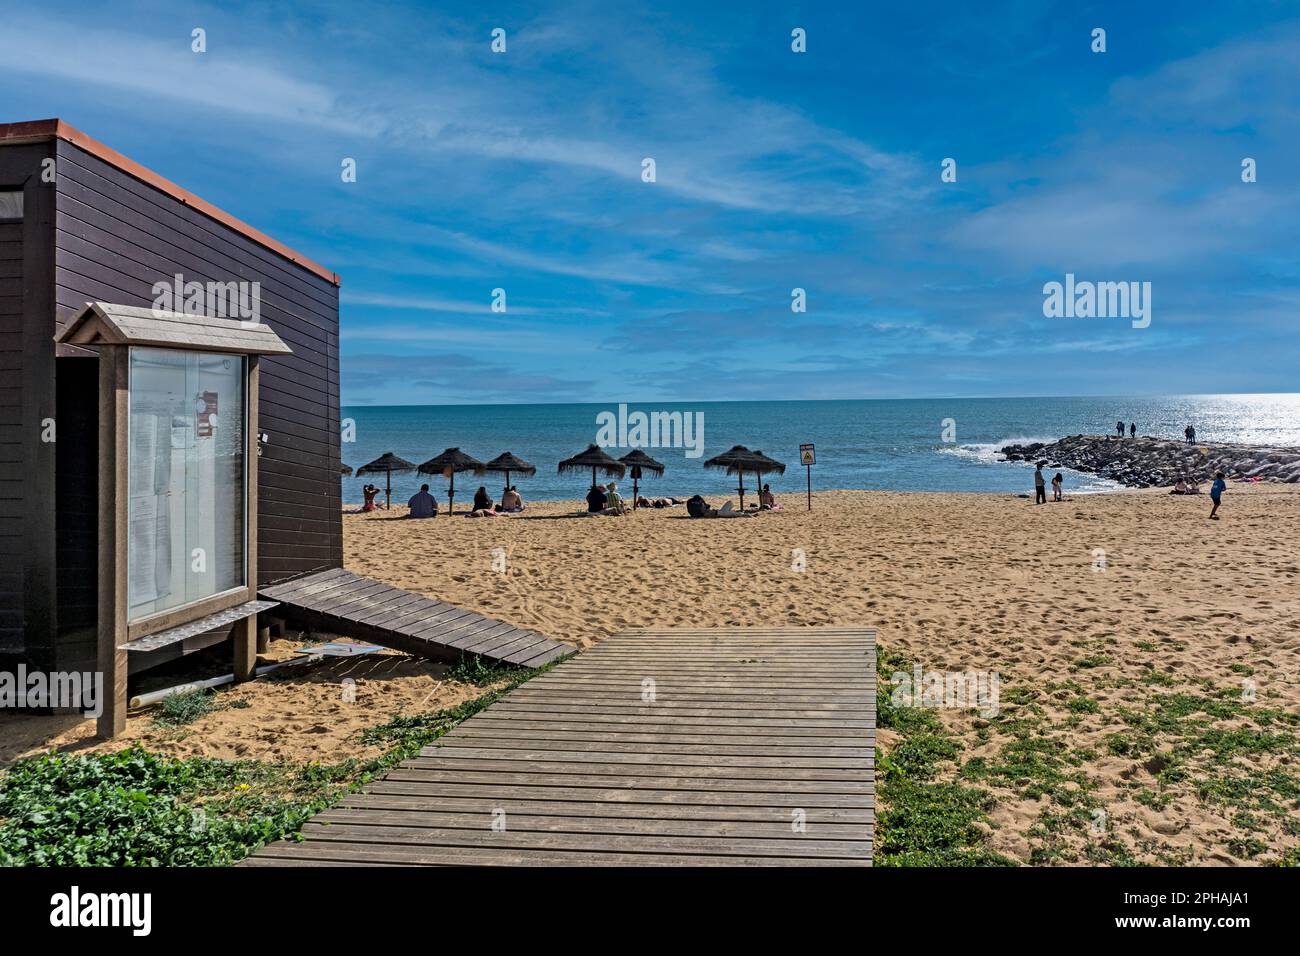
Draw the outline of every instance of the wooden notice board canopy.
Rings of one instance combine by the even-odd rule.
[[[88,303],[54,340],[97,350],[99,356],[98,549],[98,667],[104,676],[104,701],[98,728],[100,736],[111,737],[125,729],[127,702],[128,645],[139,647],[144,638],[188,625],[210,628],[230,622],[233,610],[257,601],[257,476],[259,355],[291,353],[290,348],[266,324],[96,302]],[[242,442],[244,507],[242,585],[131,620],[128,568],[131,383],[131,349],[169,349],[192,353],[221,353],[245,357]],[[256,660],[256,612],[233,621],[235,679],[250,679]],[[184,550],[171,561],[190,562],[190,553]]]

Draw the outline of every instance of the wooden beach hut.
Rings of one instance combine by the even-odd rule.
[[[267,614],[449,662],[468,654],[511,664],[538,666],[572,651],[571,646],[343,570],[339,393],[339,276],[58,119],[0,126],[0,612],[0,671],[103,677],[100,703],[99,734],[110,737],[125,728],[128,676],[216,643],[231,642],[235,679],[253,676],[261,618]],[[76,703],[50,702],[48,709],[80,710]]]
[[[338,351],[338,277],[329,270],[59,120],[0,125],[0,554],[0,668],[104,674],[104,735],[124,727],[126,675],[234,636],[236,677],[251,670],[260,586],[342,565]]]

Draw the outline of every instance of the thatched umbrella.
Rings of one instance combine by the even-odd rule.
[[[452,513],[454,497],[454,477],[457,472],[473,471],[477,474],[482,474],[485,467],[481,462],[464,453],[458,448],[448,448],[441,454],[421,464],[418,469],[419,474],[443,475],[449,479],[448,514]]]
[[[756,460],[761,463],[754,467],[757,473],[758,490],[761,494],[762,488],[762,478],[765,473],[775,473],[783,475],[786,467],[784,464],[765,455],[759,450],[754,450],[752,454]]]
[[[513,471],[530,477],[536,474],[536,467],[509,452],[505,452],[485,465],[483,471],[492,472],[504,472],[506,488],[510,488],[510,476]]]
[[[340,474],[345,477],[353,475],[353,469],[345,463],[341,463],[341,469]]]
[[[633,451],[617,460],[632,469],[630,473],[633,480],[633,509],[637,507],[636,503],[639,496],[639,480],[646,472],[660,477],[665,470],[665,466],[644,453],[641,449],[634,449]]]
[[[766,460],[755,457],[755,453],[743,446],[737,444],[727,451],[704,462],[704,467],[724,470],[729,474],[739,475],[739,481],[738,491],[740,498],[740,509],[744,511],[744,484],[743,480],[745,471],[756,471]]]
[[[562,474],[585,471],[590,467],[592,475],[592,489],[596,484],[596,473],[598,469],[605,475],[622,478],[625,472],[625,466],[611,457],[595,444],[591,444],[582,453],[560,462],[558,468],[558,473]]]
[[[416,468],[414,464],[389,452],[377,459],[357,469],[355,473],[357,477],[372,474],[378,474],[382,473],[386,475],[386,496],[387,506],[391,509],[391,474],[395,472],[408,472]]]

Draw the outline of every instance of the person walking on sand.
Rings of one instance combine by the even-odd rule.
[[[1124,423],[1121,421],[1117,421],[1117,433],[1119,438],[1122,439],[1124,436]]]
[[[1209,517],[1214,520],[1218,520],[1217,512],[1221,503],[1221,496],[1226,488],[1226,484],[1224,480],[1224,474],[1221,470],[1215,473],[1213,484],[1210,491],[1210,496],[1213,503]]]
[[[1136,438],[1136,424],[1131,422],[1129,428],[1130,438]]]
[[[1046,503],[1045,479],[1042,470],[1042,463],[1040,462],[1036,467],[1034,478],[1036,495],[1035,504],[1042,503]]]

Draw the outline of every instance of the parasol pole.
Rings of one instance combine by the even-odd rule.
[[[391,511],[391,468],[386,469],[386,510]]]

